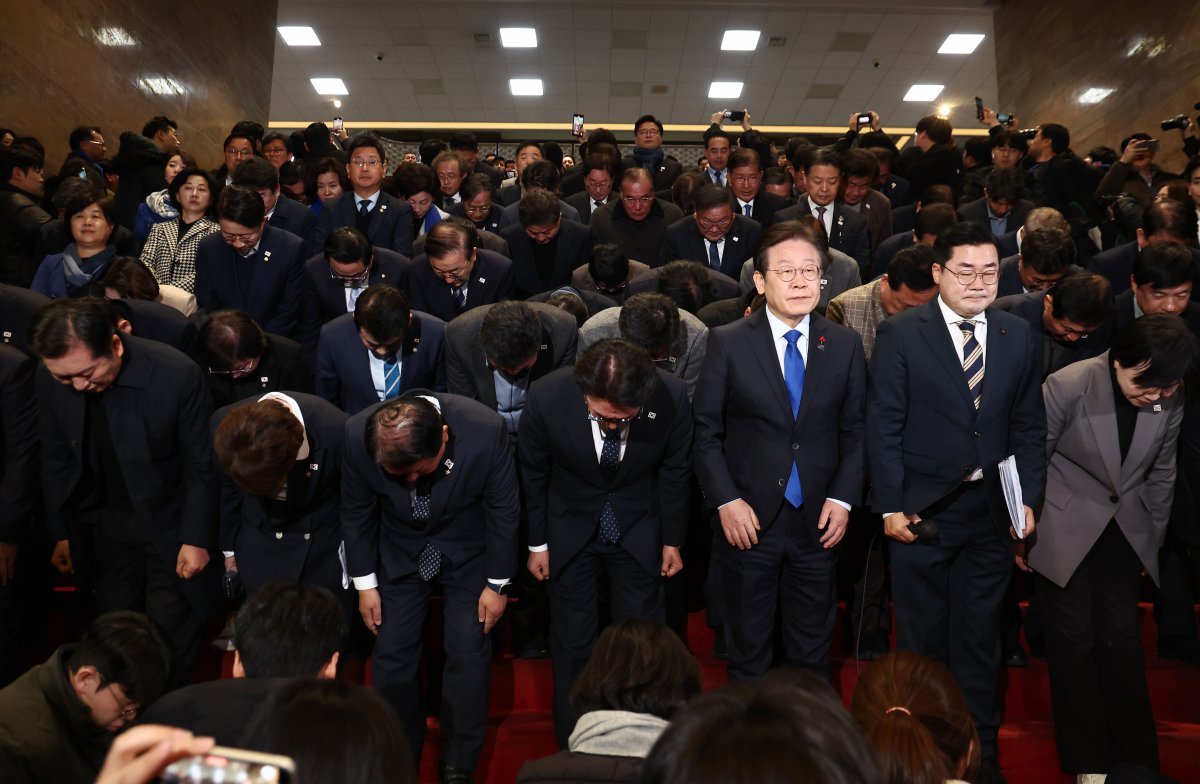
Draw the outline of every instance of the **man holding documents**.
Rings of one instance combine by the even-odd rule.
[[[1045,473],[1045,414],[1039,388],[1038,339],[1024,320],[990,307],[996,296],[999,265],[997,249],[988,230],[962,222],[944,231],[934,245],[936,261],[931,270],[940,295],[926,304],[894,316],[880,323],[870,373],[867,437],[874,496],[871,508],[883,511],[884,532],[888,537],[898,646],[946,663],[962,689],[979,733],[983,762],[997,774],[997,681],[1001,654],[999,612],[1010,577],[1015,518],[1031,535]],[[1024,505],[1010,517],[1000,479],[999,463],[1014,455]]]
[[[1139,317],[1116,336],[1110,352],[1071,365],[1049,376],[1043,387],[1047,421],[1049,461],[1044,505],[1036,539],[1028,544],[1028,565],[1037,573],[1038,595],[1042,603],[1058,752],[1062,770],[1075,774],[1105,774],[1120,762],[1157,770],[1159,760],[1155,724],[1146,683],[1138,602],[1142,569],[1159,583],[1159,549],[1165,538],[1175,483],[1177,446],[1185,404],[1179,385],[1195,359],[1199,344],[1183,320],[1166,313]]]

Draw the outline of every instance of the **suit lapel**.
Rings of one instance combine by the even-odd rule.
[[[259,297],[269,291],[271,287],[265,285],[266,280],[274,270],[271,260],[274,250],[274,232],[281,231],[268,225],[264,228],[258,252],[247,261],[253,265],[249,287],[245,294],[245,300],[246,310],[252,313],[256,311]]]
[[[774,393],[778,403],[788,415],[788,421],[792,421],[794,417],[782,372],[779,365],[778,356],[766,314],[767,309],[763,308],[750,317],[751,328],[755,333],[750,342],[752,352],[761,366],[762,377],[768,379],[768,384]]]
[[[973,403],[962,366],[960,349],[953,344],[944,322],[937,298],[924,307],[920,317],[922,322],[920,330],[932,349],[932,353],[938,362],[949,375],[965,403],[973,408]],[[986,357],[985,359],[985,384],[986,382]]]
[[[1160,444],[1168,418],[1161,404],[1152,403],[1142,407],[1135,418],[1135,428],[1125,460],[1121,462],[1119,474],[1122,483],[1113,486],[1118,489],[1124,487],[1131,474],[1139,468],[1145,455]]]
[[[814,313],[810,318],[807,359],[800,408],[796,419],[797,423],[802,422],[819,385],[820,378],[826,365],[825,354],[825,336],[827,324],[825,320]]]
[[[1113,489],[1120,488],[1118,481],[1121,475],[1121,459],[1113,391],[1107,377],[1098,374],[1091,379],[1083,401],[1084,410]],[[1138,430],[1146,430],[1141,427],[1139,422]]]

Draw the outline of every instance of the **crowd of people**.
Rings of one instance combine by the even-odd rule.
[[[0,767],[30,781],[121,781],[215,742],[294,757],[301,782],[412,781],[426,743],[421,671],[427,614],[436,593],[443,613],[440,781],[471,782],[487,733],[491,662],[503,623],[516,656],[552,658],[557,756],[526,764],[519,781],[1000,781],[1001,668],[1047,657],[1060,766],[1083,782],[1156,780],[1160,760],[1141,644],[1142,573],[1154,582],[1159,655],[1200,665],[1195,609],[1200,522],[1191,484],[1200,473],[1195,385],[1200,157],[1177,176],[1156,167],[1158,141],[1143,132],[1077,157],[1061,124],[1018,130],[985,107],[986,134],[957,147],[949,120],[929,115],[900,147],[872,112],[852,117],[847,132],[826,146],[726,127],[715,112],[696,168],[665,154],[661,121],[640,116],[628,152],[607,128],[586,132],[576,165],[554,142],[521,142],[511,161],[481,153],[474,134],[427,140],[395,162],[378,135],[333,133],[319,122],[289,137],[240,121],[211,172],[182,150],[178,123],[162,116],[123,134],[111,160],[100,127],[73,129],[68,158],[50,178],[40,141],[0,128],[0,433],[0,683]],[[20,676],[22,645],[43,618],[49,561],[97,613],[85,636]],[[696,662],[684,645],[687,610],[702,600],[732,685],[702,696]],[[236,605],[234,679],[190,684],[209,619]],[[853,657],[868,662],[848,714],[826,685],[842,598]],[[336,680],[341,654],[371,656],[370,691]]]

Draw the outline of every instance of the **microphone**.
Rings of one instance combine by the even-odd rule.
[[[929,520],[922,520],[909,524],[907,527],[910,532],[920,540],[927,540],[936,536],[938,532],[938,528],[936,522]]]

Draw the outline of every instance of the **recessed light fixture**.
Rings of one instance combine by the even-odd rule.
[[[740,97],[743,87],[744,82],[715,81],[711,83],[708,95],[709,99],[736,99]]]
[[[108,46],[132,46],[137,44],[136,40],[124,29],[120,27],[104,27],[96,30],[94,34],[96,39],[103,45]]]
[[[315,77],[310,79],[310,82],[318,94],[323,95],[348,95],[348,90],[341,78],[331,78]]]
[[[543,84],[541,79],[509,79],[510,91],[513,96],[539,96],[543,95]]]
[[[986,37],[982,34],[951,34],[945,40],[937,52],[940,54],[960,54],[964,55],[973,53],[978,46]]]
[[[727,51],[752,51],[756,49],[760,35],[760,31],[756,30],[726,30],[723,37],[721,49]]]
[[[184,87],[175,79],[168,77],[144,77],[138,79],[138,84],[141,89],[162,96],[182,95],[185,91]]]
[[[335,99],[334,101],[333,99],[333,104],[334,108],[339,108],[339,110],[342,106],[342,102],[338,99]]]
[[[277,28],[285,43],[291,46],[320,46],[321,43],[312,26],[281,26]]]
[[[936,84],[913,84],[902,99],[907,102],[932,102],[940,95],[944,88],[944,85]]]
[[[535,28],[500,28],[500,33],[502,46],[508,48],[537,48],[537,36]]]
[[[1079,96],[1078,101],[1083,104],[1096,104],[1102,101],[1115,91],[1113,88],[1098,88],[1094,87],[1086,90]]]
[[[950,104],[941,104],[937,109],[936,116],[943,118],[949,118],[953,108]]]

